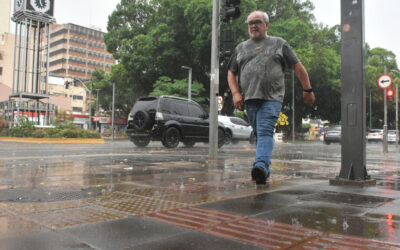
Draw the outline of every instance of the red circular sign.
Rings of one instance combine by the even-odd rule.
[[[378,86],[383,89],[385,89],[390,87],[392,83],[392,77],[390,75],[384,74],[385,75],[381,75],[378,79]]]

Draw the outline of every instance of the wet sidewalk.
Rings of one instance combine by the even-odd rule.
[[[192,148],[165,149],[159,144],[151,144],[147,149],[137,149],[128,140],[95,145],[84,144],[76,145],[41,144],[0,142],[0,249],[325,249],[400,249],[400,155],[392,144],[389,154],[382,154],[378,145],[369,145],[367,149],[367,172],[378,181],[376,186],[361,188],[329,185],[329,179],[336,176],[340,169],[340,145],[327,146],[320,143],[277,144],[274,153],[271,177],[266,185],[256,186],[250,179],[250,167],[255,148],[245,143],[225,146],[220,150],[218,162],[207,162],[208,145],[200,144]]]

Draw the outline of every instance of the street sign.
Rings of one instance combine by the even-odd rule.
[[[218,96],[218,104],[222,104],[223,98],[222,96]]]
[[[390,87],[392,83],[392,79],[390,75],[384,74],[382,75],[378,78],[378,86],[383,89],[385,89]]]

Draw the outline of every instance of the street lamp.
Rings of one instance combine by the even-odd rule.
[[[396,100],[395,107],[396,112],[395,117],[395,121],[396,137],[396,147],[398,147],[399,141],[399,136],[398,119],[398,84],[396,80],[395,96]],[[400,72],[396,70],[392,69],[391,72],[396,72],[394,73],[400,74]]]
[[[75,81],[79,81],[85,88],[88,93],[89,91],[90,96],[89,103],[89,130],[91,130],[91,123],[92,117],[91,113],[92,107],[91,100],[92,102],[92,94],[93,84],[92,80],[84,82],[78,78],[74,78]],[[89,82],[91,83],[91,89],[88,89],[86,85],[84,84],[86,83]]]
[[[188,99],[191,100],[191,93],[192,77],[192,68],[187,66],[181,66],[182,69],[187,69],[189,72],[188,87]]]

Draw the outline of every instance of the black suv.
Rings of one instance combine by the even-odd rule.
[[[186,147],[191,147],[197,142],[208,142],[209,136],[209,122],[208,115],[198,103],[182,98],[166,96],[160,96],[158,97],[143,97],[138,99],[131,111],[128,119],[127,134],[132,142],[139,147],[144,147],[148,145],[151,140],[157,141],[161,141],[164,146],[170,148],[176,148],[181,140]],[[218,147],[221,148],[225,140],[225,129],[223,125],[219,123],[218,128]]]

